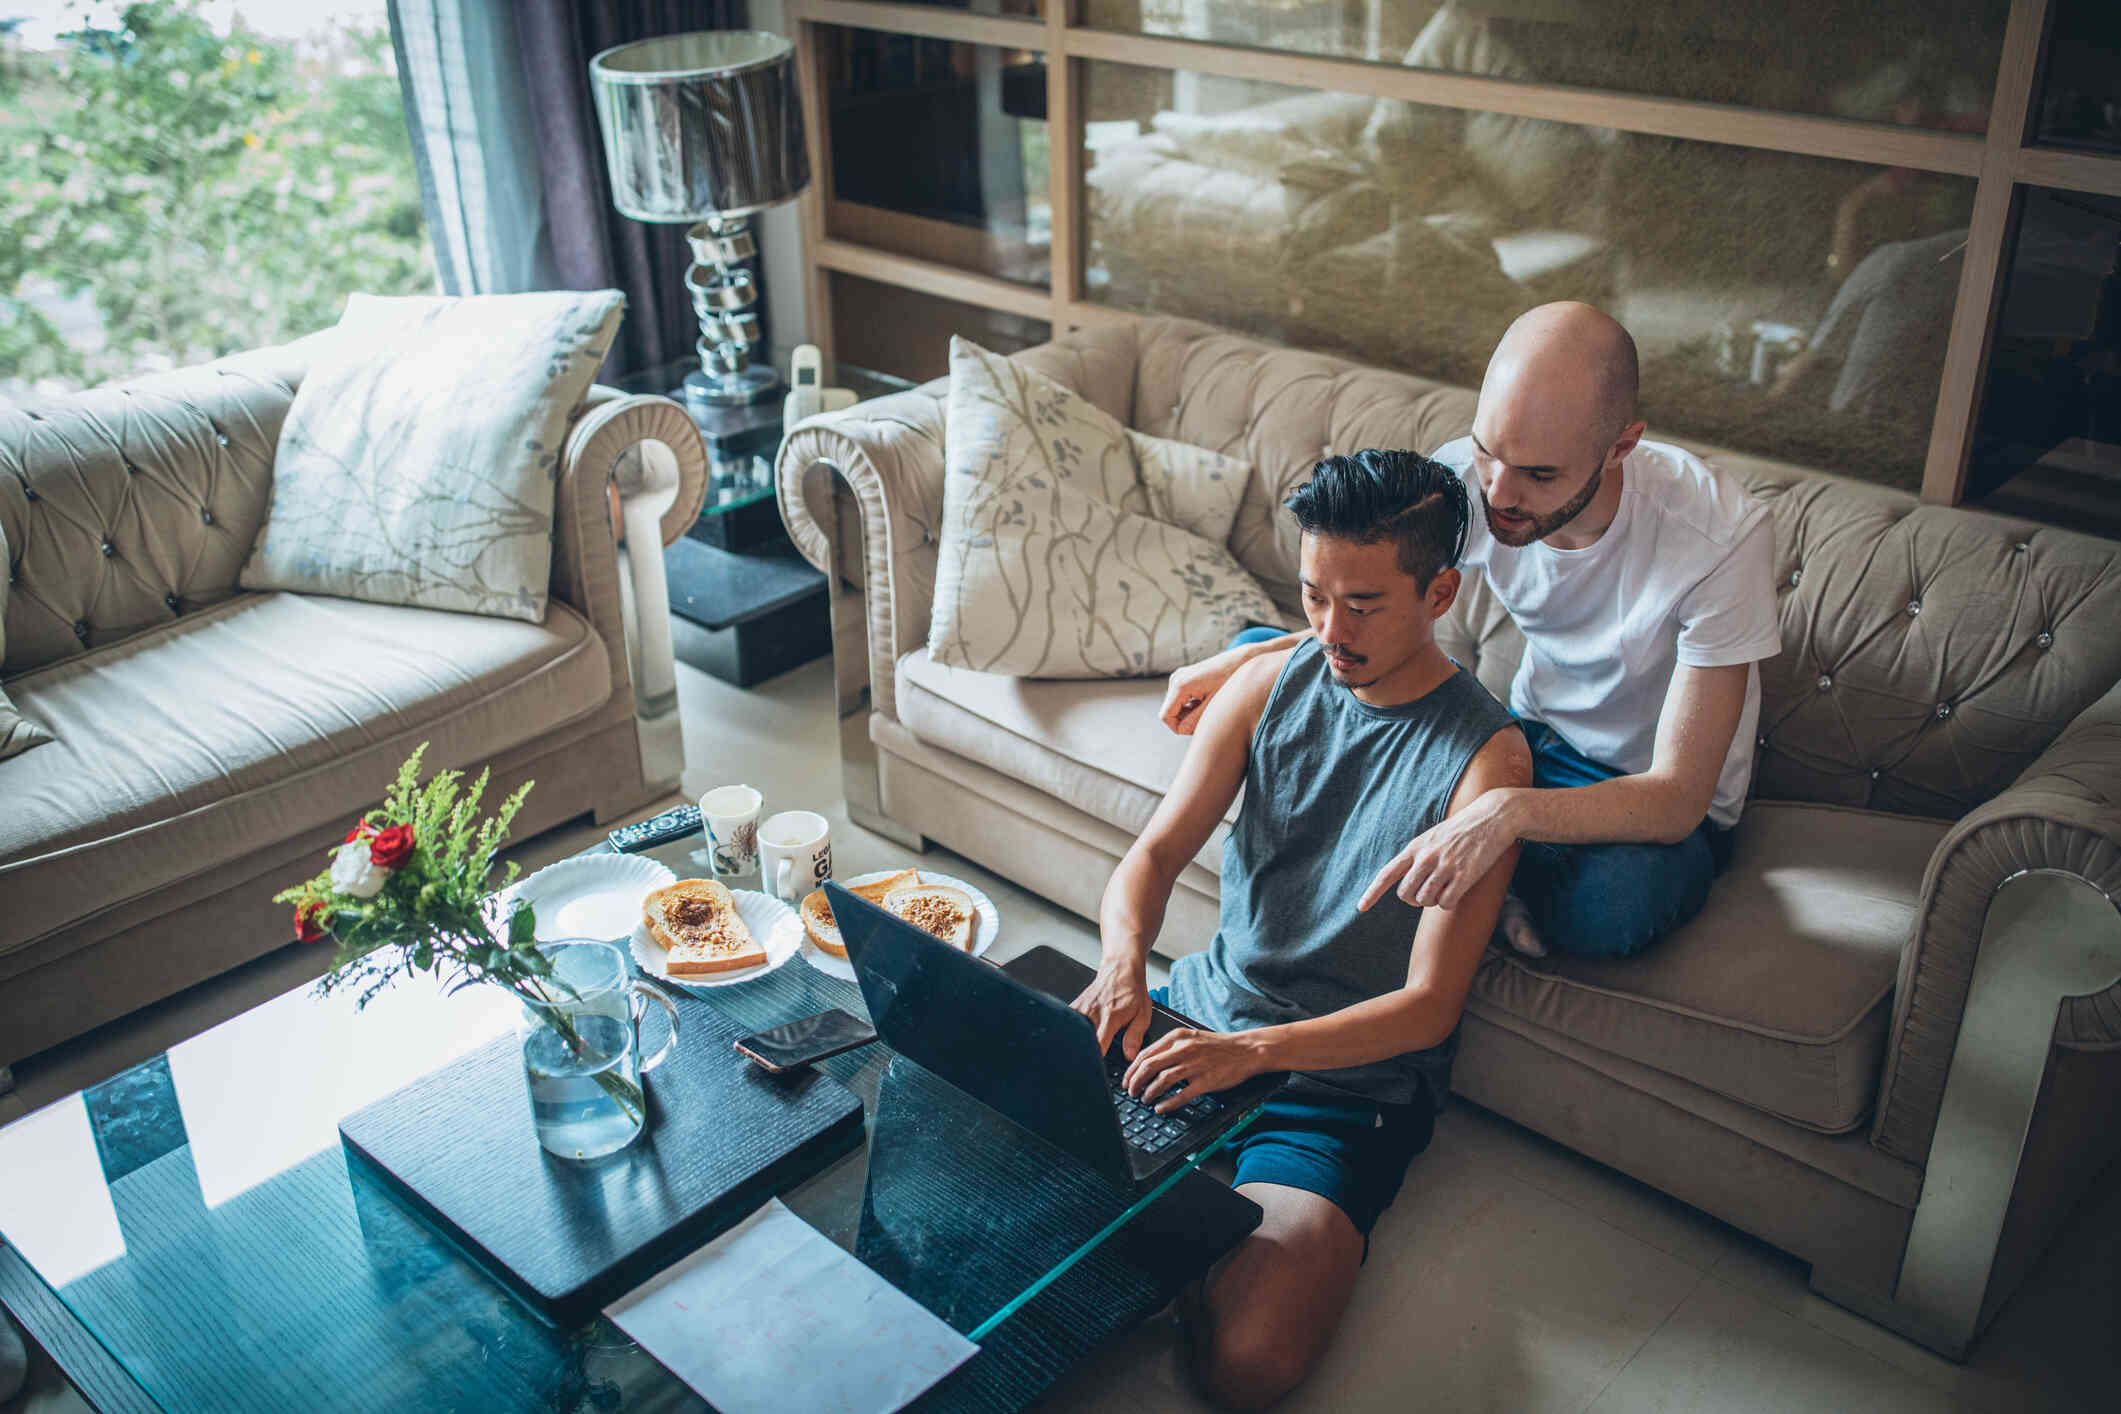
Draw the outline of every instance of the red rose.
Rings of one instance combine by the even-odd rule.
[[[374,827],[364,822],[358,822],[348,831],[344,843],[353,843],[363,838],[372,837],[376,832]]]
[[[394,869],[402,865],[410,856],[417,844],[411,826],[395,825],[376,832],[371,841],[370,862],[378,868]]]
[[[297,941],[304,943],[314,943],[323,940],[327,935],[326,930],[315,921],[315,916],[321,909],[321,903],[311,902],[299,905],[295,912],[295,924]]]

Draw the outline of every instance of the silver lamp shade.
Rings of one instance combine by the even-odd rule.
[[[591,80],[617,209],[626,216],[648,222],[692,222],[709,216],[740,217],[794,198],[809,183],[809,172],[793,45],[786,37],[759,31],[711,31],[654,38],[604,50],[591,60]]]
[[[728,406],[762,400],[780,384],[771,366],[753,366],[752,350],[760,338],[756,278],[747,265],[756,251],[747,216],[796,197],[810,181],[793,43],[781,36],[760,31],[711,31],[654,38],[605,50],[591,59],[591,80],[616,207],[627,217],[650,222],[687,222],[693,261],[684,278],[699,322],[699,369],[684,380],[689,402]]]

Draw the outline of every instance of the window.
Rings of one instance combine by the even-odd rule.
[[[40,18],[15,23],[0,43],[0,186],[8,206],[7,238],[0,241],[0,396],[33,397],[282,341],[334,323],[350,290],[390,294],[431,291],[435,284],[382,3],[340,5],[331,21],[298,34],[270,32],[227,17],[234,7],[156,0],[124,7],[47,3]]]

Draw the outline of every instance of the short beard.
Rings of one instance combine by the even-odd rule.
[[[1511,530],[1498,525],[1483,493],[1483,510],[1491,536],[1500,544],[1513,547],[1521,547],[1543,539],[1562,528],[1581,514],[1598,492],[1602,484],[1603,464],[1602,460],[1579,494],[1562,507],[1549,515],[1534,518],[1529,526]]]

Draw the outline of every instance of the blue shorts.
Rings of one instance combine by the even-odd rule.
[[[1308,1087],[1298,1091],[1285,1090],[1267,1102],[1262,1113],[1228,1147],[1237,1168],[1232,1184],[1271,1183],[1315,1193],[1340,1207],[1367,1241],[1373,1226],[1398,1193],[1411,1160],[1429,1145],[1436,1111],[1425,1095],[1410,1104],[1387,1104]],[[1167,988],[1156,988],[1150,993],[1155,1002],[1168,1006]]]

